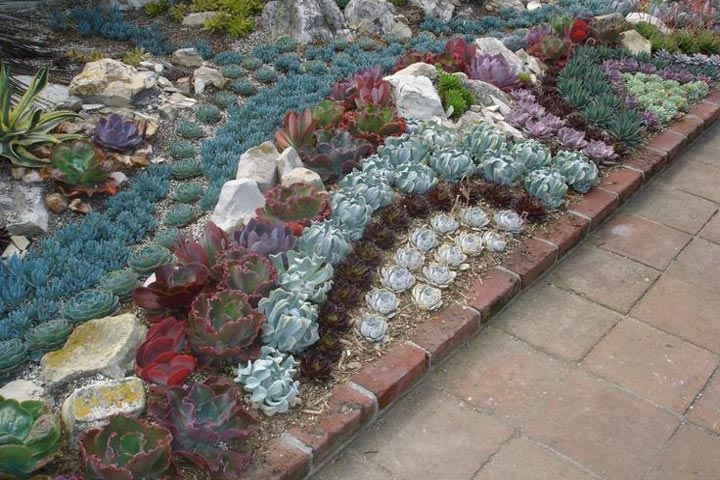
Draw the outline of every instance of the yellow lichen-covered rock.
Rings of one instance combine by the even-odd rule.
[[[125,414],[137,416],[143,411],[146,401],[146,396],[143,383],[138,377],[131,377],[118,380],[113,380],[79,388],[72,393],[64,402],[62,408],[62,420],[69,433],[74,438],[84,431],[102,426],[110,416],[117,414]]]
[[[114,107],[125,107],[130,106],[132,97],[142,91],[155,87],[158,81],[157,73],[148,71],[139,71],[133,67],[113,59],[105,58],[100,60],[87,63],[82,72],[72,79],[69,88],[71,94],[82,98],[85,103],[99,103]]]
[[[41,359],[41,378],[49,388],[68,381],[100,373],[111,378],[123,378],[127,370],[131,368],[139,344],[145,339],[146,327],[132,314],[127,314],[88,321],[75,329],[62,349],[48,353]]]

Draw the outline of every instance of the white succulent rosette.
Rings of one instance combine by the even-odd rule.
[[[395,262],[400,266],[406,268],[411,271],[416,271],[422,268],[425,262],[424,254],[418,249],[410,247],[402,247],[397,250],[394,256]]]
[[[386,318],[381,315],[375,314],[364,314],[358,328],[361,335],[367,340],[374,343],[383,343],[387,338],[388,324]]]
[[[484,210],[476,206],[471,207],[465,207],[459,210],[459,219],[466,225],[475,229],[481,229],[485,227],[490,223],[490,219]]]
[[[418,227],[410,234],[410,242],[418,251],[425,253],[433,249],[438,245],[438,241],[436,233],[428,227]]]
[[[483,234],[482,238],[485,245],[487,249],[493,252],[504,252],[507,246],[507,241],[503,235],[497,232],[493,231],[488,231]]]
[[[441,307],[443,303],[442,298],[442,293],[440,289],[433,287],[429,285],[420,283],[413,287],[411,294],[413,302],[419,309],[429,311],[437,309]]]
[[[401,293],[410,289],[415,283],[415,278],[408,268],[398,265],[390,265],[392,266],[381,268],[381,275],[383,286],[394,293]]]
[[[445,243],[440,246],[435,253],[434,257],[437,262],[442,265],[445,265],[451,268],[462,268],[468,257],[463,251],[461,247],[457,244]]]
[[[379,314],[384,315],[390,318],[396,314],[399,305],[399,301],[394,293],[389,290],[382,288],[375,288],[366,295],[366,303],[369,309]]]
[[[481,254],[485,247],[483,237],[480,233],[470,232],[466,233],[462,233],[455,238],[455,242],[460,248],[463,253],[469,256],[476,256]]]
[[[501,229],[515,235],[521,233],[524,228],[524,221],[522,217],[514,211],[510,210],[502,210],[495,214],[494,219],[497,226]]]
[[[459,228],[459,222],[453,217],[444,213],[440,213],[433,216],[430,221],[431,227],[437,232],[441,234],[449,234],[455,231]]]
[[[455,279],[457,274],[450,269],[449,267],[435,262],[431,262],[422,269],[422,272],[425,279],[432,285],[442,289],[447,288]]]

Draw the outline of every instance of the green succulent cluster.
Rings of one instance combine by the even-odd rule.
[[[73,324],[65,319],[59,318],[42,323],[28,330],[25,335],[25,340],[31,359],[38,360],[46,353],[61,348],[73,330]]]
[[[462,85],[460,80],[457,76],[450,74],[438,67],[439,79],[439,85],[438,89],[444,108],[446,111],[452,107],[452,118],[458,118],[468,110],[476,101],[474,97],[470,91]]]
[[[181,203],[192,203],[200,199],[204,191],[204,189],[200,183],[196,182],[185,182],[178,185],[178,186],[174,193],[175,200]]]
[[[183,138],[188,139],[198,139],[204,136],[204,132],[201,126],[197,123],[189,121],[180,122],[176,128],[177,135]]]
[[[214,96],[214,101],[217,106],[221,108],[225,109],[229,108],[234,105],[237,105],[237,96],[230,92],[222,90],[224,91],[218,91]]]
[[[81,292],[70,299],[62,310],[62,317],[74,324],[78,324],[86,322],[90,320],[102,318],[113,315],[119,308],[119,300],[118,296],[109,291],[102,289],[90,289]]]
[[[248,79],[237,79],[230,82],[230,87],[232,91],[240,95],[248,96],[256,94],[256,88],[252,81]]]
[[[194,12],[201,12],[214,11],[218,13],[205,21],[204,27],[213,32],[225,32],[234,37],[239,38],[244,38],[254,31],[255,23],[250,17],[262,11],[264,4],[261,0],[193,0],[189,9]]]
[[[173,178],[180,180],[196,177],[203,174],[202,165],[199,159],[191,158],[187,158],[180,160],[173,163],[171,169],[171,174]]]
[[[169,209],[165,217],[164,224],[167,226],[171,226],[182,227],[187,225],[193,221],[197,217],[198,213],[194,207],[186,204],[178,204]]]
[[[191,143],[187,142],[175,142],[170,145],[169,150],[170,155],[175,159],[180,159],[191,158],[195,156],[195,147]]]
[[[629,92],[638,100],[643,108],[657,115],[662,123],[666,124],[673,120],[680,112],[688,112],[691,103],[699,100],[709,93],[709,86],[704,82],[698,81],[682,84],[673,80],[664,80],[659,76],[654,74],[634,73],[622,74]]]
[[[219,122],[222,117],[222,113],[219,107],[215,105],[211,104],[203,104],[198,106],[196,110],[196,116],[197,120],[203,123],[210,124],[214,124]]]
[[[128,264],[132,269],[141,274],[149,274],[158,266],[164,264],[171,263],[173,259],[171,252],[166,248],[157,244],[151,244],[135,251],[128,260]]]
[[[248,56],[242,60],[241,65],[243,68],[249,71],[255,71],[259,69],[263,64],[262,60],[256,57]]]
[[[177,239],[179,234],[179,230],[174,227],[169,228],[164,228],[158,230],[155,236],[155,243],[167,249],[171,249],[175,243]]]
[[[709,55],[716,54],[720,54],[720,34],[716,31],[705,28],[689,27],[676,30],[669,34],[663,34],[656,26],[646,22],[641,22],[635,25],[635,30],[651,42],[653,51],[659,51],[664,50],[671,53],[676,53],[680,52],[685,54],[692,55],[701,53]]]
[[[255,71],[255,77],[259,82],[267,84],[272,83],[277,79],[278,75],[276,71],[272,68],[268,66],[263,66]]]
[[[232,79],[236,79],[241,77],[245,74],[245,70],[242,66],[235,64],[229,64],[222,67],[221,71],[224,77]]]
[[[0,378],[1,378],[18,369],[26,360],[28,356],[28,346],[19,339],[12,339],[10,340],[0,342]]]
[[[121,298],[125,298],[129,296],[132,291],[137,285],[138,280],[137,273],[131,269],[122,269],[109,272],[99,280],[99,284],[101,288],[108,291]]]

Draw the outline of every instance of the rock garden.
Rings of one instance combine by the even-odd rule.
[[[595,194],[654,138],[711,94],[720,75],[720,35],[716,5],[707,1],[559,0],[552,1],[334,0],[112,0],[98,4],[64,5],[14,12],[6,32],[0,32],[0,254],[0,478],[194,479],[298,478],[282,469],[278,441],[315,449],[313,441],[287,432],[310,428],[337,403],[333,391],[352,384],[341,415],[358,407],[352,398],[369,394],[350,380],[396,345],[409,340],[436,314],[464,306],[469,286],[510,259],[533,259],[532,237],[552,234],[587,197]]]

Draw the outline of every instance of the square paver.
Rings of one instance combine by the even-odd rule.
[[[688,416],[689,420],[708,429],[720,434],[720,370],[713,375],[713,376],[706,386],[702,393],[691,407]]]
[[[515,425],[521,425],[558,390],[567,372],[561,363],[496,329],[488,327],[468,345],[468,348],[448,362],[431,377],[432,383],[439,388],[455,395],[489,413]]]
[[[312,476],[312,480],[392,480],[392,476],[387,472],[381,468],[362,458],[356,458],[346,452],[325,466],[319,472]]]
[[[720,190],[717,185],[720,185],[720,168],[699,162],[682,160],[662,175],[660,181],[665,184],[685,191],[712,201],[716,203],[720,203]]]
[[[671,443],[651,472],[645,478],[656,480],[717,480],[720,476],[720,438],[693,426],[683,425],[673,439]]]
[[[673,228],[695,235],[707,222],[717,209],[717,205],[707,200],[671,187],[664,186],[660,183],[655,182],[636,195],[623,209],[626,213],[635,214]]]
[[[524,293],[494,320],[494,325],[502,329],[544,351],[570,361],[580,361],[604,335],[613,327],[620,317],[614,312],[572,293],[547,284],[540,284]]]
[[[597,246],[609,251],[614,252],[660,270],[664,269],[691,239],[689,235],[667,227],[655,222],[634,215],[620,215],[601,228],[592,241]]]
[[[667,275],[714,291],[720,292],[720,245],[700,238],[695,238],[684,250],[670,266],[667,271]]]
[[[528,436],[548,445],[582,465],[599,474],[615,480],[637,480],[644,471],[651,466],[653,460],[676,428],[679,422],[678,418],[666,411],[632,395],[600,379],[590,377],[580,372],[575,372],[566,382],[563,388],[544,408],[526,430]]]
[[[684,412],[704,386],[717,366],[717,361],[714,355],[673,336],[636,321],[628,319],[620,322],[590,353],[583,362],[583,368],[611,381],[617,383],[650,400],[680,413]]]
[[[594,477],[579,467],[558,456],[549,450],[525,438],[515,438],[506,444],[482,469],[472,480],[560,480],[593,480]]]
[[[720,213],[718,213],[710,220],[700,233],[700,236],[705,239],[716,243],[720,243]]]
[[[573,290],[599,303],[622,313],[627,313],[633,305],[645,292],[659,275],[658,271],[601,249],[586,246],[580,248],[553,271],[549,278],[551,282],[560,287]]]
[[[708,131],[689,148],[683,155],[687,160],[697,161],[720,167],[720,144],[717,140],[720,130],[716,124],[715,126]]]
[[[712,351],[720,355],[720,292],[713,291],[664,275],[659,279],[632,310],[630,315],[660,329],[674,334]]]
[[[512,429],[487,415],[478,412],[454,397],[433,388],[429,383],[425,383],[417,390],[397,404],[375,424],[350,448],[354,454],[362,456],[402,479],[435,478],[468,480],[512,434]]]

